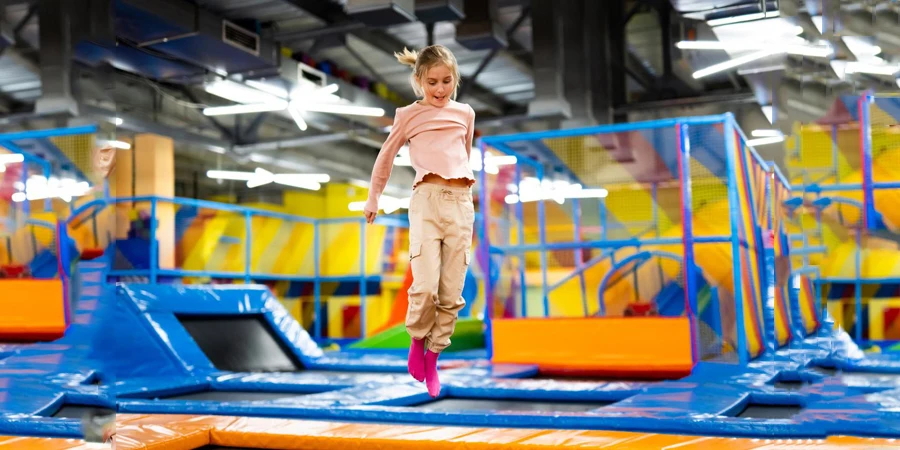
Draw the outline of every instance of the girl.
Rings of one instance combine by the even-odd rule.
[[[409,240],[409,253],[413,282],[409,290],[409,305],[405,324],[411,340],[408,362],[409,373],[418,381],[425,381],[430,396],[435,397],[441,392],[436,365],[439,354],[449,346],[459,311],[466,305],[461,295],[469,262],[475,214],[471,190],[475,180],[469,162],[474,132],[474,110],[468,105],[455,101],[460,78],[455,57],[447,48],[434,44],[417,53],[406,50],[395,55],[400,62],[414,68],[409,81],[420,100],[396,110],[393,126],[375,162],[371,179],[371,186],[365,208],[366,221],[372,224],[379,209],[378,201],[391,174],[394,159],[402,146],[408,142],[410,158],[416,173],[408,214],[410,223]]]

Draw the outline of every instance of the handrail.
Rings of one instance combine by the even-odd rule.
[[[158,281],[158,277],[192,277],[204,275],[216,278],[244,278],[245,282],[249,282],[253,279],[296,279],[314,283],[314,294],[315,310],[319,312],[322,299],[321,283],[337,281],[359,282],[360,296],[365,298],[367,282],[381,276],[374,273],[366,274],[366,238],[365,217],[361,214],[355,217],[337,218],[313,218],[282,213],[261,209],[202,200],[173,197],[151,196],[137,196],[95,199],[77,207],[64,222],[68,225],[86,212],[96,209],[124,203],[133,204],[140,203],[149,205],[150,213],[150,236],[154,237],[159,225],[156,213],[161,204],[181,205],[235,213],[234,220],[245,220],[246,237],[243,242],[245,255],[243,271],[225,272],[191,271],[180,269],[163,269],[159,267],[158,251],[158,241],[154,238],[150,238],[149,269],[119,271],[114,269],[109,275],[116,276],[146,276],[152,284]],[[307,224],[313,227],[313,276],[286,276],[253,272],[253,238],[251,219],[255,216],[259,216],[280,219],[290,222]],[[354,274],[339,276],[324,276],[321,272],[320,237],[322,225],[358,223],[360,228],[359,274]],[[408,217],[397,215],[381,215],[375,220],[375,224],[396,227],[409,227]],[[322,337],[321,322],[317,320],[312,334],[317,339]],[[365,322],[362,322],[362,333],[365,337]],[[366,318],[366,314],[363,308],[360,315]],[[476,219],[481,219],[481,215],[476,213]],[[365,301],[361,307],[365,308]]]
[[[617,263],[605,274],[598,288],[598,307],[601,315],[605,315],[605,294],[606,286],[609,282],[610,278],[621,268],[635,260],[640,260],[639,265],[649,260],[654,257],[658,257],[667,258],[679,262],[683,262],[682,256],[670,252],[650,250],[652,251],[643,251],[630,255]]]
[[[354,217],[318,219],[302,216],[271,211],[263,209],[215,202],[211,201],[178,197],[148,196],[137,196],[133,197],[117,197],[105,199],[96,199],[84,204],[72,211],[65,223],[70,224],[72,220],[91,208],[101,205],[105,207],[113,204],[153,202],[166,203],[212,209],[220,211],[233,212],[262,216],[310,224],[318,223],[325,224],[333,223],[364,222],[365,216]],[[390,224],[397,226],[408,225],[408,220],[400,215],[382,215],[376,218],[376,223],[385,225]]]

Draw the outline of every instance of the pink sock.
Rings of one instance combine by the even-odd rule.
[[[408,359],[408,371],[411,376],[419,382],[425,381],[424,340],[419,340],[412,338]]]
[[[428,350],[425,355],[425,374],[426,386],[429,393],[433,398],[439,395],[441,388],[438,375],[437,364],[439,353],[435,353],[430,350]]]

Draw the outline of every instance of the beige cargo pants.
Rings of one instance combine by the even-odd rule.
[[[454,331],[459,311],[466,305],[461,295],[470,260],[475,215],[472,194],[470,188],[450,187],[420,182],[412,193],[408,214],[410,222],[409,238],[410,242],[409,255],[413,281],[408,293],[409,303],[405,325],[410,336],[415,339],[425,339],[425,348],[438,354],[450,345],[450,338]]]

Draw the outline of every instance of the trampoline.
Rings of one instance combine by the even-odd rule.
[[[305,369],[301,361],[290,353],[289,349],[277,339],[275,333],[260,313],[250,315],[176,315],[177,318],[200,348],[218,370],[236,372],[296,372]]]
[[[749,419],[790,419],[803,411],[803,406],[796,404],[785,404],[779,405],[750,402],[739,412],[734,417]]]
[[[93,406],[70,404],[66,404],[55,411],[50,417],[60,419],[81,419],[89,414],[95,416],[110,416],[115,414],[115,410]]]
[[[210,390],[208,391],[197,392],[186,394],[181,394],[169,396],[161,396],[154,399],[159,400],[203,401],[229,402],[246,401],[270,401],[291,398],[299,398],[313,393],[268,392],[236,391],[224,391]]]
[[[616,402],[605,402],[543,401],[498,399],[454,398],[448,398],[419,404],[411,407],[424,410],[449,412],[466,411],[483,411],[487,412],[508,411],[560,412],[584,412],[589,411],[607,406]]]

